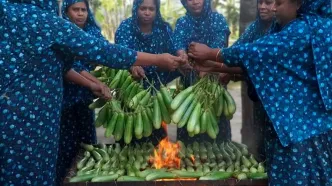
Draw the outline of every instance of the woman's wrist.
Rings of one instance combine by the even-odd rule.
[[[155,54],[154,60],[152,62],[152,66],[158,66],[158,62],[159,63],[163,61],[163,58],[161,54]]]
[[[217,61],[215,62],[220,62],[219,57],[219,55],[221,51],[221,49],[217,48],[213,48],[215,49],[211,49],[209,55],[209,59],[212,60]]]

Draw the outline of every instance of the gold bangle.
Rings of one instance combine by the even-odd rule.
[[[221,50],[220,48],[216,55],[216,62],[220,62],[218,60],[218,55],[220,54]]]

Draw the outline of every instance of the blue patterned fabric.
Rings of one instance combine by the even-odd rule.
[[[80,102],[84,102],[89,103],[93,100],[94,96],[88,89],[67,81],[64,81],[64,107],[70,107],[72,103],[73,104]],[[66,20],[71,21],[70,20],[67,14],[67,11],[70,6],[78,2],[85,2],[88,9],[88,11],[87,9],[88,15],[86,24],[83,29],[86,33],[99,39],[104,39],[103,35],[101,34],[101,30],[97,24],[86,0],[64,0],[62,6],[61,10],[62,12],[62,18]],[[64,60],[68,61],[66,60],[73,62],[73,64],[72,69],[73,69],[77,72],[85,71],[89,72],[95,69],[95,64],[91,64],[78,59],[73,56],[69,56]]]
[[[216,12],[212,12],[211,5],[211,0],[205,0],[203,9],[201,14],[198,18],[191,15],[186,5],[186,0],[181,0],[181,2],[186,9],[187,10],[186,15],[178,19],[176,25],[174,32],[174,41],[176,50],[186,50],[191,42],[197,42],[205,44],[212,48],[223,48],[228,46],[228,40],[230,33],[226,20],[223,15]]]
[[[115,45],[111,45],[107,42],[94,38],[75,26],[57,16],[55,11],[51,12],[56,6],[56,0],[39,0],[29,1],[25,0],[24,3],[7,3],[0,0],[0,109],[0,185],[4,186],[13,185],[19,186],[24,185],[54,185],[58,147],[60,115],[62,105],[63,87],[63,68],[71,63],[64,63],[62,59],[64,54],[76,55],[87,61],[98,63],[114,68],[129,68],[136,60],[137,52]]]
[[[269,121],[267,114],[256,92],[255,88],[248,75],[244,68],[242,68],[244,72],[243,75],[246,81],[247,85],[247,92],[249,97],[253,102],[253,122],[252,126],[244,126],[244,129],[247,129],[249,127],[252,132],[250,135],[251,140],[254,144],[249,144],[250,151],[256,154],[256,157],[263,161],[266,159],[265,153],[264,142],[264,135],[267,121]],[[267,34],[268,34],[269,28],[265,28],[270,24],[272,25],[274,20],[269,21],[271,22],[261,20],[259,14],[258,6],[259,0],[257,2],[257,16],[255,21],[242,33],[240,37],[233,45],[237,45],[247,43],[251,43],[262,37]]]
[[[327,52],[331,50],[330,39],[331,35],[330,28],[331,19],[327,18],[323,18],[317,15],[305,15],[301,15],[296,19],[283,28],[276,26],[274,33],[260,39],[253,43],[249,43],[241,45],[237,45],[223,50],[223,54],[226,64],[231,65],[243,65],[246,69],[275,127],[281,141],[285,145],[302,141],[305,139],[318,135],[332,128],[329,104],[329,100],[324,103],[324,95],[322,91],[329,87],[329,83],[322,84],[321,81],[330,79],[330,74],[322,76],[321,74],[330,68],[324,69],[332,62],[331,57]],[[320,42],[318,47],[317,39]],[[326,97],[331,99],[331,95]]]
[[[61,116],[60,135],[59,148],[57,164],[57,175],[56,179],[57,185],[61,185],[70,167],[79,151],[81,142],[89,144],[93,144],[97,143],[96,134],[96,129],[94,125],[94,111],[88,108],[88,105],[92,102],[95,97],[89,89],[65,80],[64,83],[64,87],[63,104]],[[68,8],[72,5],[78,2],[84,2],[87,7],[87,11],[88,15],[86,23],[83,29],[86,33],[99,39],[104,39],[91,11],[88,2],[85,0],[64,0],[62,6],[62,18],[70,22],[70,20],[67,14]],[[80,60],[75,60],[75,56],[69,56],[64,59],[66,61],[73,62],[72,70],[73,69],[78,72],[85,71],[89,72],[95,69],[95,65],[93,64],[86,63]]]
[[[56,185],[61,185],[71,166],[78,154],[81,148],[80,143],[92,144],[96,144],[97,141],[96,130],[94,123],[95,119],[94,115],[94,111],[88,108],[89,103],[83,102],[78,102],[68,107],[62,109],[61,115],[61,119],[59,141],[59,148],[58,157],[56,165]]]
[[[269,30],[265,28],[267,23],[260,19],[258,8],[258,5],[259,1],[257,1],[257,16],[255,21],[251,24],[249,26],[241,35],[240,38],[232,45],[235,45],[247,43],[251,43],[255,41],[265,35],[266,35]],[[247,86],[247,92],[250,99],[254,102],[258,102],[259,100],[258,96],[252,83],[245,70],[244,68],[244,77],[246,78]]]
[[[122,21],[115,34],[115,43],[138,51],[150,53],[154,54],[169,53],[174,55],[176,51],[175,51],[172,40],[172,30],[169,23],[165,22],[162,17],[160,11],[160,0],[156,0],[156,16],[153,25],[152,32],[149,34],[142,33],[139,26],[138,13],[137,12],[139,7],[143,0],[134,0],[132,11],[132,17]],[[156,73],[157,73],[161,80],[164,85],[180,75],[180,73],[176,72],[170,72],[161,70],[156,67],[144,67],[145,73],[147,77],[150,81],[154,81],[154,86],[159,87],[160,85]],[[145,84],[143,85],[146,87],[149,85]]]
[[[186,4],[186,0],[181,0],[181,2],[187,11],[185,16],[178,19],[176,25],[173,38],[175,45],[176,50],[186,50],[191,42],[197,42],[205,44],[212,48],[220,48],[227,47],[230,33],[226,20],[222,15],[216,12],[212,12],[211,5],[211,0],[205,0],[204,3],[203,9],[199,17],[195,17],[191,15]],[[230,122],[226,118],[222,116],[219,123],[220,131],[218,135],[216,140],[218,141],[231,140],[231,135]],[[185,142],[190,142],[193,140],[210,140],[211,138],[206,134],[202,134],[198,135],[193,138],[188,135],[186,129],[178,129],[178,134],[180,139]],[[193,79],[194,74],[192,73],[188,75],[187,80]]]
[[[330,108],[330,101],[332,97],[328,94],[331,75],[330,68],[332,61],[330,53],[332,44],[331,32],[332,28],[331,11],[331,5],[329,0],[316,0],[314,1],[305,1],[299,12],[298,17],[282,28],[277,24],[271,29],[271,34],[263,37],[252,43],[240,44],[223,50],[222,55],[227,65],[243,66],[247,71],[254,85],[271,121],[267,121],[265,136],[265,142],[269,180],[270,185],[313,185],[331,185],[332,167],[331,153],[332,137],[332,112]]]

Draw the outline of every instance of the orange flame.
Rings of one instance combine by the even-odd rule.
[[[167,137],[160,141],[160,142],[157,147],[154,151],[154,156],[152,157],[150,157],[150,162],[154,165],[156,169],[167,168],[180,168],[180,164],[181,160],[179,156],[180,145],[177,143],[173,143],[169,141]]]
[[[195,159],[194,155],[190,155],[192,162],[195,163]]]
[[[165,131],[167,134],[167,123],[163,121],[162,121],[161,125],[162,127]]]

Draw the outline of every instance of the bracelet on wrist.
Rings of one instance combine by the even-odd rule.
[[[222,49],[219,49],[216,55],[216,60],[214,61],[219,62],[218,57]]]

